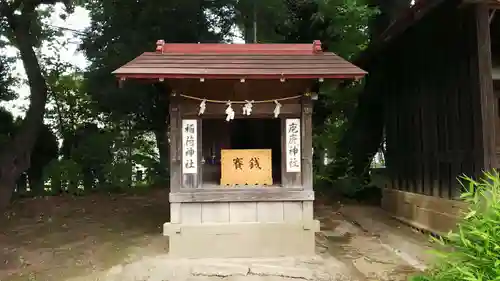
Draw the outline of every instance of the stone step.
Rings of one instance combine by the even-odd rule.
[[[109,281],[136,281],[140,280],[146,281],[167,280],[171,281],[198,280],[286,280],[302,280],[321,281],[352,280],[345,269],[345,265],[334,259],[325,259],[319,256],[311,257],[262,258],[248,259],[174,259],[167,256],[163,257],[157,257],[147,258],[137,262],[127,265],[115,267],[108,271],[104,280]]]

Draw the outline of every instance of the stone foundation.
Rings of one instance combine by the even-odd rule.
[[[309,224],[275,223],[266,223],[204,224],[200,225],[178,224],[164,223],[164,235],[169,236],[169,254],[173,257],[196,258],[238,258],[261,257],[298,256],[304,255],[312,257],[315,253],[315,232],[319,231],[319,221],[310,221]]]
[[[383,188],[382,191],[383,196],[382,198],[381,207],[395,218],[408,224],[420,229],[444,236],[451,230],[455,230],[456,224],[464,212],[468,208],[467,204],[458,200],[453,200],[393,189]]]
[[[319,232],[319,221],[313,220],[312,201],[301,201],[297,202],[232,202],[200,203],[171,203],[171,223],[164,223],[164,235],[169,237],[169,254],[174,257],[193,258],[240,258],[263,257],[302,256],[311,256],[315,254],[315,232]]]

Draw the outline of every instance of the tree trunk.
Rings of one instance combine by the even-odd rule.
[[[167,171],[169,170],[169,153],[168,132],[168,127],[166,127],[165,130],[159,130],[155,131],[155,135],[157,144],[157,147],[159,152],[160,164],[165,175],[167,175]]]
[[[376,79],[380,79],[376,72],[372,72],[368,70],[370,74],[366,79],[366,83],[363,91],[358,98],[358,105],[354,114],[349,120],[349,126],[347,131],[338,144],[337,149],[340,158],[346,160],[340,162],[334,169],[334,174],[342,175],[348,172],[352,175],[361,179],[366,179],[373,156],[377,153],[383,140],[384,114],[384,107],[382,101],[379,96],[379,92]],[[410,0],[394,0],[388,1],[372,0],[370,5],[379,7],[381,13],[370,22],[370,30],[372,42],[376,42],[381,33],[410,6]]]
[[[257,43],[257,4],[254,0],[253,5],[253,29],[252,27],[253,35],[253,43]]]
[[[33,39],[29,31],[29,25],[32,21],[26,20],[17,22],[9,21],[12,30],[17,48],[19,49],[21,58],[26,72],[30,89],[30,104],[20,128],[9,144],[0,152],[0,209],[6,207],[10,202],[16,182],[20,175],[29,168],[30,159],[30,155],[34,146],[38,133],[42,127],[48,90],[45,79],[42,74],[42,71],[32,45]]]
[[[169,133],[169,99],[168,95],[171,90],[165,84],[161,83],[155,84],[156,95],[155,106],[157,122],[154,127],[154,132],[158,150],[161,169],[160,173],[163,178],[166,179],[168,178],[168,173],[170,166],[170,156]]]
[[[16,182],[16,186],[17,190],[14,195],[18,196],[16,197],[25,196],[27,192],[28,180],[27,173],[23,173],[18,179]]]
[[[336,167],[335,173],[342,174],[349,172],[351,175],[361,179],[368,180],[369,167],[374,156],[378,151],[383,138],[384,116],[384,110],[383,103],[380,97],[377,85],[378,82],[373,80],[380,78],[374,73],[366,78],[366,83],[363,91],[358,98],[358,105],[354,114],[349,120],[349,126],[346,132],[338,144],[337,150],[341,158],[346,160]]]
[[[383,134],[384,118],[384,112],[380,105],[381,101],[379,96],[375,90],[367,87],[360,98],[358,109],[354,117],[352,137],[350,141],[350,150],[352,154],[353,168],[354,173],[362,178],[366,177],[368,172],[369,167],[373,158],[380,148]]]

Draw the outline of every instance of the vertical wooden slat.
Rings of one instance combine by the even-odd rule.
[[[468,54],[470,49],[469,47],[455,49],[459,52],[457,59],[457,68],[459,71],[459,79],[456,79],[460,89],[458,100],[459,111],[458,111],[460,123],[460,150],[462,151],[463,155],[460,172],[470,176],[474,176],[474,138],[475,132],[472,105],[472,101],[474,94],[470,87],[470,63]],[[463,36],[469,32],[467,28],[468,24],[467,20],[467,11],[461,11],[460,16],[459,29],[458,33],[461,35],[457,37],[458,43],[455,45],[469,46],[470,36]]]
[[[405,64],[398,67],[399,73],[395,73],[397,78],[397,84],[399,89],[401,89],[398,94],[400,97],[400,103],[398,106],[398,137],[400,149],[398,149],[404,153],[397,153],[398,164],[400,168],[399,179],[399,189],[405,191],[409,191],[409,173],[407,156],[410,152],[409,149],[410,145],[409,144],[408,127],[410,126],[408,116],[408,111],[410,104],[410,97],[411,93],[407,85],[407,78],[405,74],[406,70],[405,69],[406,64]],[[399,53],[398,53],[396,62],[404,57]]]
[[[422,122],[421,109],[423,105],[422,101],[421,88],[417,80],[413,84],[416,89],[415,94],[415,105],[413,113],[414,117],[416,135],[415,138],[415,178],[415,184],[416,192],[420,194],[425,194],[424,183],[424,179],[423,146],[423,129]],[[415,54],[413,61],[416,71],[421,71],[421,64],[418,62],[420,51],[419,54]]]
[[[415,192],[414,176],[415,168],[414,169],[415,155],[414,145],[415,139],[415,127],[413,115],[413,109],[415,105],[415,87],[413,87],[413,75],[410,75],[414,73],[413,66],[410,68],[410,64],[405,64],[405,69],[404,74],[401,75],[405,78],[401,81],[405,84],[406,92],[406,103],[407,101],[406,109],[403,114],[405,115],[405,124],[404,131],[406,146],[406,150],[409,156],[407,160],[403,161],[405,168],[405,172],[406,182],[405,189],[409,192]],[[411,69],[406,70],[406,67]],[[410,61],[411,64],[411,58]]]
[[[303,214],[302,206],[302,202],[298,201],[300,202],[283,202],[284,216],[284,221],[293,223],[294,222],[301,221],[302,219],[302,212]]]
[[[427,74],[425,62],[425,48],[428,43],[426,42],[422,42],[422,48],[417,48],[414,58],[415,66],[415,70],[417,74],[415,84],[416,89],[417,87],[418,107],[416,114],[417,114],[417,126],[419,131],[418,154],[418,159],[420,170],[418,177],[421,185],[419,189],[421,194],[428,194],[429,189],[428,185],[430,181],[427,162],[427,148],[428,144],[426,142],[428,138],[427,127],[425,123],[426,105],[426,94],[424,82]]]
[[[280,120],[281,126],[281,152],[282,150],[281,157],[281,185],[286,188],[289,188],[291,184],[289,177],[288,179],[288,174],[286,171],[286,123],[285,118],[282,117]]]
[[[432,92],[427,92],[428,107],[429,111],[428,118],[426,122],[429,133],[429,148],[427,157],[429,157],[430,182],[431,196],[439,196],[439,178],[440,174],[439,169],[439,157],[438,159],[439,146],[438,142],[439,138],[439,130],[436,124],[439,124],[438,116],[440,108],[438,103],[440,94],[439,91],[439,81],[441,73],[437,67],[433,67],[430,72],[429,83],[426,90],[431,90]],[[431,52],[429,60],[437,63],[441,54],[438,52]],[[427,49],[429,50],[436,46],[436,41],[427,46],[431,48]]]
[[[405,80],[409,88],[409,92],[410,96],[409,100],[407,116],[409,124],[407,128],[407,134],[408,148],[410,157],[409,161],[406,161],[407,165],[408,185],[408,190],[411,192],[418,192],[417,181],[417,176],[419,172],[418,157],[418,136],[419,132],[418,130],[416,114],[418,103],[418,89],[415,85],[414,79],[410,73],[412,73],[416,70],[412,69],[412,71],[405,71],[405,76],[407,76]],[[409,58],[409,65],[411,64],[413,69],[413,58]]]
[[[446,69],[446,54],[441,45],[446,46],[445,40],[441,37],[438,37],[436,41],[433,42],[434,47],[436,47],[435,58],[433,61],[436,69],[435,75],[433,78],[433,97],[435,106],[433,114],[436,127],[436,131],[434,143],[435,164],[434,173],[437,185],[433,189],[433,196],[442,197],[443,190],[447,188],[444,176],[444,167],[446,160],[447,153],[446,140],[447,135],[446,118],[447,110],[446,101],[447,97],[446,80],[449,73],[448,71],[442,72],[442,69]]]
[[[408,94],[404,86],[403,76],[401,71],[400,67],[397,66],[398,60],[402,58],[398,55],[393,62],[393,73],[398,78],[396,84],[396,90],[395,94],[398,98],[397,97],[398,104],[396,105],[397,111],[397,115],[396,119],[397,125],[396,135],[398,143],[398,148],[397,153],[393,156],[397,159],[396,161],[399,168],[397,185],[399,190],[407,191],[407,171],[405,163],[407,159],[406,159],[405,155],[407,151],[407,146],[405,130],[408,125],[406,122],[406,118],[405,114],[408,106],[407,101],[407,96]]]
[[[458,66],[449,70],[452,74],[450,81],[450,87],[454,90],[450,93],[450,97],[449,105],[451,110],[450,119],[450,136],[448,146],[452,147],[454,155],[456,156],[450,164],[450,187],[449,192],[450,198],[459,198],[460,192],[459,184],[457,180],[457,177],[461,169],[461,165],[464,160],[464,154],[462,149],[460,133],[462,124],[460,118],[460,102],[459,102],[461,91],[461,82],[456,81],[455,77],[460,77],[461,72],[460,69],[460,51],[456,48],[449,48],[451,58],[450,63],[454,63]],[[452,46],[456,46],[460,44],[461,28],[460,22],[462,21],[460,15],[457,15],[457,24],[455,24],[453,29],[449,30],[451,38],[448,43]]]
[[[390,135],[392,127],[390,126],[391,122],[391,114],[390,93],[388,90],[388,85],[381,83],[382,79],[380,77],[377,82],[380,84],[378,89],[380,92],[381,98],[383,99],[384,109],[383,113],[384,123],[383,135],[385,144],[385,152],[384,157],[385,163],[385,167],[384,171],[386,179],[386,188],[392,188],[392,178],[390,168],[390,150],[389,152],[390,144],[389,146],[390,140]],[[385,73],[378,65],[374,65],[373,69],[377,69],[381,75]]]
[[[257,218],[258,222],[283,222],[284,218],[284,211],[283,202],[257,202]]]
[[[183,203],[171,203],[170,206],[170,222],[173,223],[181,223],[181,204]]]
[[[431,161],[430,156],[432,152],[431,147],[431,130],[428,125],[431,120],[429,116],[432,114],[431,110],[429,106],[431,102],[431,94],[427,92],[427,85],[426,81],[430,74],[429,72],[424,70],[423,64],[418,64],[422,67],[419,68],[419,77],[418,81],[419,87],[419,93],[421,101],[420,115],[420,119],[422,131],[422,156],[421,154],[423,169],[423,193],[426,195],[432,195],[432,172],[430,163]],[[425,55],[424,53],[429,44],[428,42],[424,41],[421,49],[419,49],[419,58],[423,60]]]
[[[203,123],[201,118],[200,117],[197,121],[197,154],[198,168],[197,179],[197,183],[196,187],[198,188],[202,188],[203,182],[203,170],[205,162],[205,158],[203,154],[203,136],[202,132],[203,128]]]
[[[387,83],[382,85],[382,93],[384,93],[386,108],[385,113],[384,111],[385,116],[386,150],[386,155],[385,155],[387,175],[390,187],[391,188],[398,188],[397,181],[398,166],[396,156],[398,154],[397,127],[397,109],[396,105],[398,101],[398,97],[395,92],[396,88],[392,83]],[[389,61],[385,64],[380,63],[373,67],[371,71],[378,71],[383,72],[378,75],[382,75],[385,73],[386,76],[391,75],[391,62]],[[379,83],[383,83],[383,79],[379,78]]]
[[[387,143],[387,168],[396,187],[402,190],[449,198],[457,198],[460,194],[456,179],[458,175],[465,173],[471,176],[484,169],[490,169],[496,166],[495,129],[495,121],[497,109],[493,91],[491,75],[491,57],[488,16],[488,8],[482,4],[467,5],[455,10],[457,3],[450,1],[439,6],[410,29],[391,42],[386,50],[380,57],[384,57],[384,63],[369,67],[371,72],[382,73],[383,79],[379,82],[387,88],[383,91],[386,105],[385,120]]]
[[[181,223],[184,224],[201,224],[202,220],[202,210],[201,203],[182,203],[181,206]]]
[[[311,97],[304,95],[302,98],[301,125],[301,138],[302,150],[301,154],[302,158],[302,185],[305,190],[313,190],[313,183],[312,150],[313,149],[312,142],[312,104]]]
[[[229,205],[229,218],[230,222],[257,222],[257,202],[230,202]]]
[[[463,84],[464,90],[465,105],[468,111],[467,118],[470,133],[464,136],[467,140],[466,145],[466,150],[471,151],[470,160],[471,165],[470,176],[474,176],[475,171],[476,151],[476,139],[479,135],[477,130],[480,130],[480,126],[476,127],[476,111],[474,107],[474,102],[477,96],[477,92],[473,90],[475,81],[471,77],[478,70],[471,67],[472,63],[470,52],[471,48],[470,45],[475,45],[475,41],[471,43],[471,36],[467,36],[462,42],[466,46],[464,53],[462,55],[464,66],[463,64],[464,77],[468,78],[466,83]],[[470,13],[466,13],[464,12],[462,23],[462,32],[465,34],[471,34],[470,22],[466,19],[470,18]]]
[[[181,141],[181,137],[180,124],[181,120],[180,115],[180,108],[178,96],[174,92],[170,98],[170,152],[170,193],[176,193],[180,191],[181,185],[181,175],[182,171],[181,166],[181,148],[182,150]]]
[[[311,201],[303,201],[302,204],[302,220],[305,221],[309,221],[313,219],[314,215],[313,202]]]
[[[491,46],[489,16],[489,8],[487,4],[476,4],[474,12],[475,31],[477,46],[475,50],[475,56],[477,63],[475,66],[478,70],[476,73],[479,84],[480,107],[481,121],[482,136],[481,145],[482,159],[478,159],[478,163],[483,169],[488,170],[495,168],[496,164],[495,130],[496,104],[493,88],[492,73]]]
[[[201,219],[202,223],[228,223],[230,220],[230,211],[229,202],[215,202],[213,203],[205,203],[201,204]]]

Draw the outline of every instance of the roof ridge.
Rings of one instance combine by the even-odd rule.
[[[274,43],[270,44],[261,43],[241,44],[208,43],[204,44],[182,43],[167,43],[163,40],[158,40],[156,44],[156,52],[159,53],[196,54],[309,54],[307,55],[323,53],[320,40],[316,40],[311,44],[306,44],[302,43],[298,44]]]

